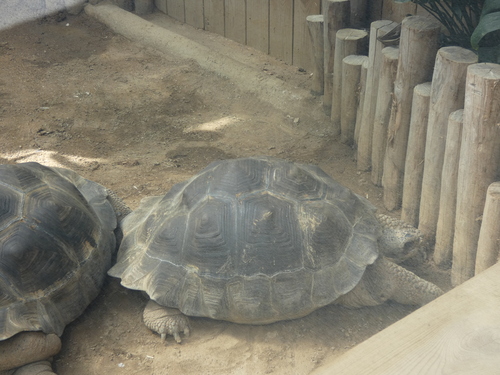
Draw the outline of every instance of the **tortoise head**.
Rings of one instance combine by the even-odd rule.
[[[398,219],[390,217],[386,215],[379,214],[377,216],[382,228],[381,234],[378,241],[379,243],[379,250],[381,254],[392,260],[396,263],[400,263],[412,258],[423,253],[425,249],[421,232],[416,228]]]

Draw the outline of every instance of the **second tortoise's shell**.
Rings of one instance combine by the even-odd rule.
[[[98,294],[110,265],[116,241],[114,231],[117,224],[115,213],[107,198],[107,191],[103,186],[83,178],[72,171],[60,168],[49,168],[36,163],[26,163],[13,165],[0,165],[0,340],[4,340],[22,331],[40,331],[61,335],[65,326],[81,314],[88,305]]]
[[[278,159],[264,157],[229,160],[214,162],[188,181],[174,186],[165,196],[148,198],[142,201],[140,207],[123,221],[124,238],[119,251],[117,264],[108,272],[112,276],[119,277],[125,287],[145,291],[154,300],[164,306],[180,309],[186,315],[207,317],[240,323],[259,324],[301,317],[320,307],[327,305],[356,286],[362,276],[367,265],[372,264],[378,256],[377,241],[380,229],[372,206],[367,201],[336,182],[318,167],[291,163]]]

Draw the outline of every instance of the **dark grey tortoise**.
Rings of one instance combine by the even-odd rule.
[[[443,293],[438,287],[420,278],[381,255],[387,254],[392,258],[403,259],[419,249],[421,239],[418,231],[396,220],[376,217],[374,207],[366,200],[336,182],[318,167],[293,163],[269,157],[258,157],[214,162],[188,181],[175,185],[165,196],[146,198],[122,223],[124,238],[119,250],[117,264],[107,273],[120,279],[125,287],[146,292],[151,299],[144,312],[144,321],[148,327],[165,337],[170,333],[180,342],[179,332],[189,332],[188,316],[204,317],[246,324],[263,324],[302,317],[323,306],[334,303],[355,307],[377,305],[389,299],[405,304],[423,305]]]
[[[47,374],[53,373],[48,359],[60,350],[61,344],[59,337],[67,324],[79,316],[99,292],[111,263],[111,258],[116,246],[115,230],[117,226],[117,219],[128,213],[128,208],[113,194],[101,185],[83,178],[74,172],[66,169],[45,167],[36,162],[12,165],[0,165],[0,372],[22,367],[22,373]]]

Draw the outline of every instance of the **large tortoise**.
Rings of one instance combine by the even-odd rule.
[[[99,292],[111,263],[112,255],[116,247],[115,229],[117,225],[117,215],[126,214],[128,210],[116,196],[99,184],[85,179],[68,169],[44,167],[36,162],[12,165],[0,165],[0,372],[25,365],[23,371],[30,373],[51,373],[51,366],[47,359],[58,352],[61,346],[59,337],[67,324],[79,316]]]
[[[302,317],[323,306],[334,303],[355,307],[380,304],[389,299],[405,304],[423,305],[443,293],[439,288],[392,262],[379,253],[402,259],[421,246],[418,230],[403,224],[395,227],[393,220],[379,220],[372,205],[365,199],[339,184],[316,166],[295,164],[268,156],[214,162],[188,181],[176,185],[164,196],[146,198],[122,223],[124,237],[118,253],[117,263],[107,273],[120,279],[123,287],[146,292],[151,299],[144,312],[144,320],[147,326],[162,335],[171,334],[180,342],[179,332],[190,330],[186,316],[206,317],[246,324],[263,324]]]

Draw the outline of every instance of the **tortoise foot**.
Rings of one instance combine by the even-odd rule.
[[[143,317],[144,322],[147,327],[160,335],[163,341],[166,341],[167,335],[173,335],[176,342],[181,343],[180,333],[182,332],[187,337],[190,332],[189,318],[176,309],[162,306],[152,300],[150,300],[147,304],[144,310]]]

